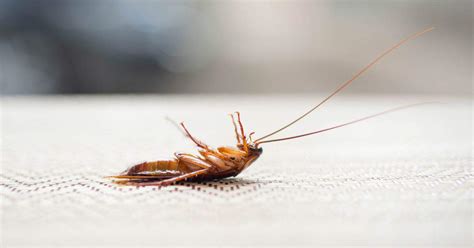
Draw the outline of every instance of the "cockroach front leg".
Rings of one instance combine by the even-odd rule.
[[[231,116],[233,127],[234,125],[234,132],[236,137],[237,143],[237,144],[241,143],[241,137],[239,133],[238,134],[238,130],[236,122],[233,114],[229,114],[230,118]]]

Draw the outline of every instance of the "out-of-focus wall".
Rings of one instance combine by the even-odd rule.
[[[382,51],[408,35],[432,25],[436,30],[408,44],[386,59],[351,87],[350,92],[379,93],[417,93],[472,94],[472,0],[424,0],[402,1],[395,0],[343,1],[146,1],[107,0],[97,1],[32,1],[0,0],[0,81],[2,94],[79,93],[286,93],[331,91]]]

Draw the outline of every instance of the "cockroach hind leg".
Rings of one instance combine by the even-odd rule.
[[[200,170],[192,172],[179,176],[171,178],[165,180],[148,182],[135,182],[131,181],[125,182],[125,185],[134,186],[168,186],[173,184],[177,182],[183,181],[187,179],[195,177],[207,172],[209,170],[205,169],[202,169],[204,170]]]

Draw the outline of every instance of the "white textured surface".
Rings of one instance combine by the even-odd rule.
[[[1,243],[3,247],[22,246],[92,246],[219,245],[361,245],[470,246],[472,242],[472,100],[389,96],[375,98],[339,96],[319,111],[282,135],[295,134],[324,127],[402,104],[430,100],[442,100],[448,104],[425,106],[407,110],[309,138],[266,145],[261,158],[237,178],[203,184],[187,183],[160,189],[150,188],[117,187],[101,177],[119,172],[131,164],[170,156],[175,151],[193,151],[191,144],[165,120],[166,116],[179,120],[185,120],[193,133],[213,146],[233,144],[233,133],[227,113],[240,109],[247,130],[257,132],[257,137],[283,124],[315,103],[322,96],[158,96],[34,97],[3,98],[2,103],[2,163],[0,194],[2,202]]]

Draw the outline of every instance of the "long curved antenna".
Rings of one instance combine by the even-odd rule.
[[[276,139],[270,140],[265,141],[255,142],[256,147],[257,146],[264,143],[268,143],[281,141],[299,138],[312,135],[323,132],[338,128],[352,124],[369,119],[382,115],[403,109],[410,108],[416,106],[427,104],[438,103],[436,102],[422,102],[424,103],[419,103],[402,106],[384,111],[382,112],[371,115],[358,119],[331,127],[312,132],[294,136]]]
[[[264,136],[255,140],[256,143],[281,131],[289,127],[294,124],[308,115],[331,98],[350,84],[359,77],[380,60],[388,54],[396,49],[408,41],[417,37],[434,29],[434,26],[424,30],[416,33],[401,41],[390,48],[381,54],[372,61],[358,72],[351,78],[340,86],[331,94],[318,104],[314,107],[293,121],[279,129]]]

